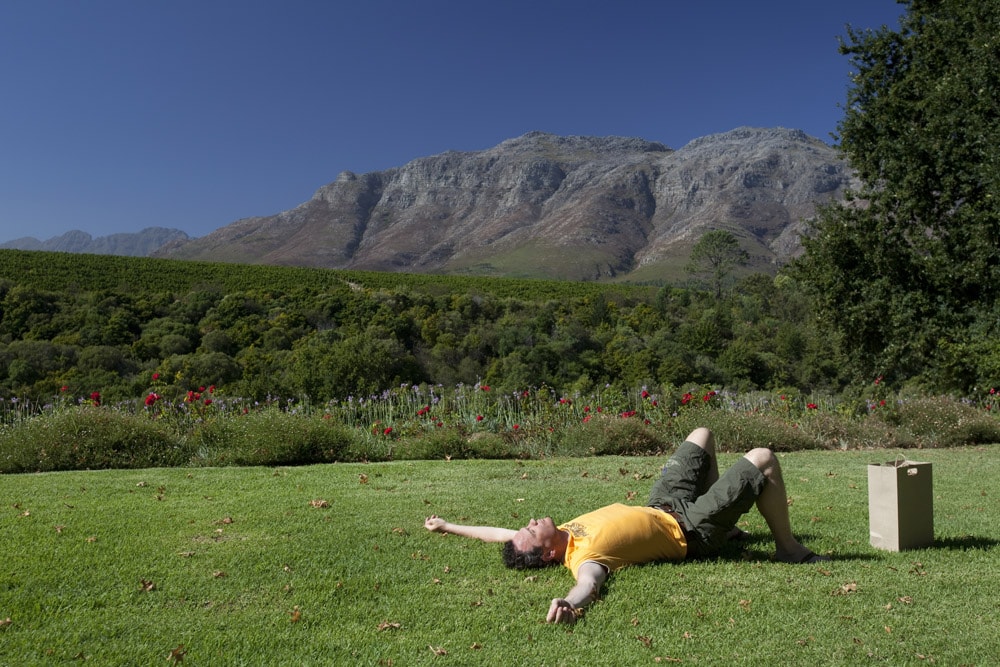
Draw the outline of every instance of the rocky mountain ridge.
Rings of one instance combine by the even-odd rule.
[[[799,234],[818,204],[841,197],[852,182],[852,173],[833,147],[798,130],[741,128],[695,140],[678,150],[638,138],[558,136],[535,131],[479,152],[448,152],[411,161],[404,166],[360,175],[345,171],[298,207],[272,216],[242,219],[201,238],[168,244],[155,255],[174,258],[373,270],[554,278],[578,280],[611,279],[647,280],[676,278],[695,241],[712,228],[734,232],[753,259],[755,269],[772,270],[800,252]]]
[[[846,189],[855,185],[851,171],[834,148],[796,129],[744,127],[694,140],[678,150],[640,138],[561,136],[534,131],[482,151],[450,152],[414,160],[402,166],[361,175],[345,171],[301,205],[275,215],[242,219],[196,239],[178,230],[151,228],[136,234],[118,234],[95,239],[83,232],[71,232],[45,242],[23,238],[0,247],[335,268],[590,280],[680,280],[691,248],[706,231],[723,228],[734,233],[751,256],[751,270],[772,271],[801,251],[799,236],[818,204],[842,198]]]
[[[0,244],[0,249],[8,249],[131,256],[147,256],[168,243],[183,243],[191,238],[181,230],[158,227],[150,227],[135,233],[120,233],[97,237],[83,231],[75,230],[43,241],[33,237],[23,237]]]

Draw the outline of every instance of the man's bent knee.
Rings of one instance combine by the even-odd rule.
[[[699,427],[694,430],[687,436],[686,441],[693,443],[703,449],[711,451],[714,447],[714,439],[711,430],[706,427]]]
[[[773,468],[777,463],[777,459],[772,451],[767,448],[755,448],[746,453],[744,457],[760,470],[766,474],[770,468]]]

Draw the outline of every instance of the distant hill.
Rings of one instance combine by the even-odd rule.
[[[798,130],[739,128],[729,132],[700,138],[675,151],[659,143],[634,138],[559,136],[534,131],[479,152],[450,152],[415,160],[401,167],[359,175],[345,171],[303,204],[276,215],[239,220],[204,237],[171,241],[153,254],[169,258],[372,270],[592,280],[672,280],[681,277],[690,250],[704,232],[714,229],[732,230],[752,257],[752,270],[772,271],[800,252],[799,234],[819,203],[841,198],[853,175],[834,148]]]
[[[136,233],[121,233],[95,238],[83,231],[71,231],[59,236],[42,241],[32,237],[25,237],[0,244],[0,248],[26,250],[130,256],[148,256],[168,242],[181,243],[191,239],[184,231],[155,227],[150,227]]]

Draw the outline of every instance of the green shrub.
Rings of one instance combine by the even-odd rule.
[[[454,429],[439,428],[433,430],[425,431],[398,441],[393,448],[393,458],[404,460],[429,460],[451,458],[464,458],[468,452],[468,444],[464,436],[458,431]]]
[[[488,459],[504,459],[517,457],[519,453],[513,450],[509,442],[499,433],[480,431],[468,437],[465,448],[467,458]]]
[[[4,427],[0,432],[0,473],[91,469],[163,467],[183,465],[191,461],[193,452],[185,439],[165,424],[140,415],[85,406],[41,415]]]
[[[560,433],[557,442],[557,453],[562,455],[581,456],[604,455],[638,455],[664,452],[675,443],[671,442],[660,433],[647,426],[643,421],[637,418],[602,417],[584,423],[568,427]]]
[[[275,410],[266,410],[241,416],[210,420],[199,428],[197,439],[202,448],[200,454],[203,461],[211,465],[291,465],[352,460],[352,434],[346,427],[323,419],[293,414]]]
[[[719,410],[695,410],[681,413],[674,424],[679,440],[696,428],[704,426],[710,428],[715,435],[717,449],[721,451],[744,452],[754,448],[763,447],[778,451],[793,451],[816,448],[816,440],[797,425],[775,415],[723,411]]]
[[[899,401],[890,409],[878,414],[879,418],[886,423],[912,434],[912,442],[901,442],[895,446],[937,447],[948,447],[971,444],[1000,442],[1000,422],[987,412],[957,400],[946,397],[926,397]]]
[[[869,449],[913,446],[912,434],[904,427],[897,425],[893,426],[879,419],[851,419],[839,414],[821,412],[809,415],[801,421],[800,428],[803,434],[809,436],[815,443],[815,447],[831,449]]]

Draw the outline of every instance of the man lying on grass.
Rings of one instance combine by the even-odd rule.
[[[609,573],[631,564],[712,556],[731,538],[744,535],[735,524],[755,501],[776,542],[776,561],[788,563],[811,563],[830,559],[816,554],[796,540],[791,529],[786,493],[779,462],[769,448],[753,449],[719,478],[713,433],[705,427],[694,430],[667,461],[645,507],[612,504],[557,526],[550,517],[531,521],[518,531],[497,527],[456,525],[434,515],[426,519],[425,526],[430,531],[476,538],[486,542],[503,542],[502,554],[506,566],[520,569],[562,564],[569,568],[577,582],[565,597],[552,600],[546,622],[573,623],[598,595]]]

